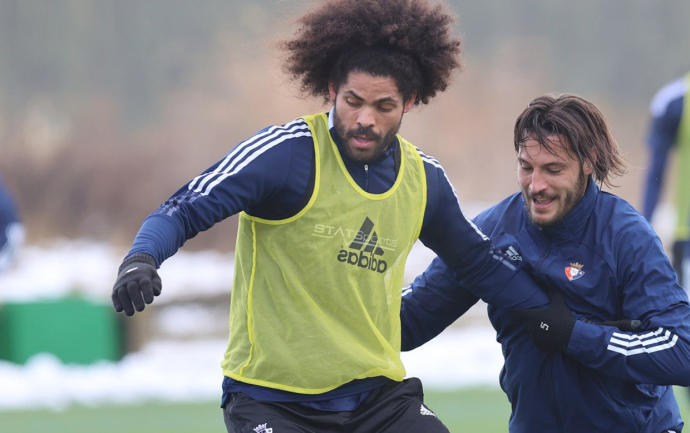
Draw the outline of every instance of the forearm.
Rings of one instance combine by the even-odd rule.
[[[533,278],[522,268],[521,263],[516,263],[511,261],[498,251],[492,250],[491,257],[487,262],[482,273],[478,275],[458,275],[458,283],[486,303],[513,310],[519,310],[547,305],[549,300],[545,292],[541,289]]]
[[[690,309],[686,303],[674,306],[673,311],[665,316],[674,316],[675,327],[664,324],[668,320],[654,320],[645,326],[646,330],[638,332],[625,332],[615,328],[577,321],[565,353],[588,367],[612,376],[638,383],[646,383],[662,385],[690,385]]]
[[[492,242],[476,225],[465,218],[457,204],[446,207],[429,216],[430,223],[426,224],[419,239],[440,257],[455,274],[455,285],[462,287],[488,303],[511,309],[525,309],[544,305],[548,303],[548,298],[532,277],[522,269],[522,262],[519,254],[513,254],[512,259],[505,253],[496,248]],[[519,252],[519,245],[510,245],[517,253]]]
[[[132,246],[127,256],[137,253],[144,253],[153,256],[158,267],[162,262],[174,254],[184,243],[186,239],[184,231],[179,223],[172,217],[165,215],[155,213],[146,218],[135,238]]]
[[[420,346],[435,337],[473,306],[479,300],[476,296],[456,286],[454,275],[443,263],[440,259],[436,258],[423,274],[417,277],[411,285],[403,291],[401,310],[401,347],[404,352]]]

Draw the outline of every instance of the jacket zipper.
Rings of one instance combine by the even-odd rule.
[[[365,163],[364,166],[365,185],[364,191],[369,192],[368,189],[369,183],[368,174],[369,170],[368,163]]]

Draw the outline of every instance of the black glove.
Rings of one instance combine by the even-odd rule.
[[[135,311],[140,311],[144,310],[145,303],[149,304],[153,302],[154,296],[160,295],[161,291],[161,280],[157,274],[155,261],[153,257],[147,254],[142,254],[138,253],[130,256],[125,259],[119,267],[117,279],[113,287],[112,298],[113,305],[116,312],[120,312],[124,311],[127,316],[132,316]]]
[[[527,330],[531,335],[537,347],[546,351],[562,351],[566,349],[572,333],[574,325],[576,320],[565,303],[563,296],[558,290],[550,290],[549,295],[551,301],[548,306],[516,311],[516,315],[526,326]]]

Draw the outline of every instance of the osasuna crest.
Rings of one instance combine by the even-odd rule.
[[[585,273],[582,269],[583,265],[579,263],[575,262],[570,264],[571,265],[565,267],[565,273],[570,282],[578,279],[582,277]]]

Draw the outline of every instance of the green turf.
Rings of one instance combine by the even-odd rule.
[[[36,433],[40,432],[63,433],[225,433],[222,414],[215,401],[197,404],[175,404],[151,403],[127,406],[115,406],[92,408],[75,406],[59,412],[42,410],[34,411],[0,411],[0,431],[15,433]],[[509,407],[505,396],[497,389],[474,388],[451,391],[426,391],[426,403],[446,424],[452,432],[480,431],[484,433],[507,433],[507,422],[509,415]],[[690,416],[690,403],[687,389],[677,389],[676,393],[685,420]]]
[[[443,392],[425,390],[425,404],[436,413],[439,418],[446,424],[451,432],[481,432],[485,433],[498,432],[506,432],[510,413],[510,407],[506,397],[498,388],[478,388]]]
[[[221,411],[216,402],[206,402],[198,404],[179,404],[149,403],[131,406],[106,406],[94,408],[75,406],[63,411],[32,411],[0,412],[0,431],[16,433],[36,433],[41,432],[64,433],[200,433],[225,432]]]

